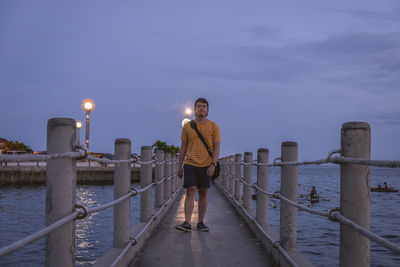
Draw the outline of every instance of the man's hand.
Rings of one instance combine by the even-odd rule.
[[[181,167],[179,168],[177,173],[179,178],[181,179],[183,176],[183,168]]]
[[[214,175],[215,170],[215,166],[214,165],[210,165],[208,169],[207,170],[207,174],[210,178],[211,177]]]

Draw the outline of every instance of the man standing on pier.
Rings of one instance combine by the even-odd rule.
[[[205,147],[195,130],[191,127],[190,123],[186,123],[182,130],[178,170],[178,177],[181,178],[184,176],[184,188],[186,188],[186,194],[184,206],[185,216],[185,222],[176,226],[176,229],[187,232],[191,231],[191,220],[194,204],[195,194],[197,189],[199,194],[198,207],[198,218],[197,229],[201,231],[208,231],[209,229],[204,223],[204,218],[206,211],[208,200],[208,188],[210,188],[211,177],[214,173],[220,151],[220,142],[221,140],[219,126],[214,122],[207,119],[209,108],[208,101],[204,98],[200,98],[195,101],[194,107],[195,115],[195,122],[199,131],[204,138],[209,148],[212,153],[213,157],[211,158]],[[184,159],[186,164],[183,165]]]

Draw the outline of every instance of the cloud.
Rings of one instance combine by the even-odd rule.
[[[356,32],[332,36],[320,41],[312,41],[305,43],[290,44],[278,47],[272,47],[257,45],[227,46],[210,49],[204,53],[204,60],[212,60],[213,64],[204,64],[205,67],[195,67],[184,70],[185,75],[197,78],[207,78],[227,80],[234,82],[258,82],[266,84],[278,84],[291,85],[306,81],[315,81],[345,88],[372,92],[372,93],[397,90],[400,79],[400,32],[382,33],[365,33]]]
[[[384,70],[396,72],[400,72],[400,44],[399,47],[394,48],[383,51],[376,54],[375,59],[379,64],[379,67]]]
[[[372,118],[372,121],[379,125],[400,125],[400,107],[396,106],[392,106],[388,105],[389,106],[368,106],[363,109],[361,109],[356,113],[366,118]]]
[[[267,39],[273,38],[275,39],[281,37],[282,33],[283,32],[279,29],[271,26],[261,25],[255,25],[257,26],[252,26],[245,29],[245,31],[249,33],[252,36],[258,38],[269,38]]]
[[[356,18],[371,20],[392,21],[396,21],[396,22],[400,21],[399,12],[399,8],[395,8],[392,12],[381,12],[369,10],[353,9],[347,10],[341,9],[343,10],[338,10],[337,12],[349,14]]]

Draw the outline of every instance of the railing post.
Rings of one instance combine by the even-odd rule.
[[[179,182],[180,180],[177,174],[178,169],[179,153],[177,156],[176,154],[175,170],[175,193],[179,187],[180,183]]]
[[[175,166],[176,168],[175,160],[176,162],[176,156],[174,156],[176,155],[172,156],[172,160],[173,164],[171,166],[171,175],[173,175],[173,178],[171,180],[171,193],[172,195],[175,191],[175,185],[176,171]]]
[[[296,249],[297,229],[297,208],[292,206],[282,200],[280,203],[280,239],[281,245],[285,250],[289,250]],[[297,166],[281,166],[281,194],[285,197],[292,201],[297,202],[297,195],[298,173]],[[298,160],[298,144],[295,142],[283,142],[281,146],[281,162],[292,162]]]
[[[113,248],[122,248],[129,242],[130,226],[130,198],[129,198],[119,203],[113,208],[114,218],[114,225]],[[114,167],[114,200],[119,198],[129,193],[131,185],[131,170],[130,163],[116,163]],[[130,159],[131,155],[131,143],[130,139],[120,138],[115,140],[115,156],[116,160],[126,160]]]
[[[140,208],[141,206],[140,215],[140,222],[147,222],[151,218],[152,214],[152,188],[146,191],[141,193],[140,198]],[[140,185],[142,189],[152,183],[152,164],[141,164],[141,172]],[[147,162],[152,160],[152,146],[141,146],[141,162]]]
[[[234,174],[236,179],[241,179],[242,175],[241,168],[241,163],[242,155],[240,154],[236,154],[235,157],[235,174]],[[235,198],[237,201],[241,201],[241,182],[237,180],[235,180]]]
[[[229,193],[229,182],[230,184],[229,178],[230,180],[229,176],[230,174],[229,161],[229,157],[228,155],[225,159],[225,183],[224,187],[227,192]]]
[[[228,177],[227,172],[228,170],[227,157],[224,157],[222,160],[223,164],[222,166],[223,170],[222,181],[222,185],[225,190],[227,190],[228,186],[227,187],[228,179],[227,181]]]
[[[168,179],[171,175],[171,153],[165,153],[165,158],[166,162],[165,167],[165,177]],[[164,198],[165,200],[169,199],[171,190],[170,189],[171,181],[169,180],[164,182]]]
[[[268,224],[268,196],[262,193],[257,192],[256,209],[256,215],[257,221],[261,224]],[[269,183],[268,174],[268,166],[257,166],[257,183],[260,188],[265,191],[268,191],[268,181]],[[260,148],[257,152],[257,163],[269,163],[269,150],[264,148]]]
[[[231,196],[234,197],[235,189],[235,167],[234,163],[235,157],[236,156],[232,155],[230,156],[229,157],[229,189],[228,189]]]
[[[70,214],[75,210],[74,206],[76,199],[76,159],[71,159],[64,158],[60,159],[52,159],[47,161],[46,178],[46,226],[47,226]],[[50,233],[46,237],[46,266],[75,266],[75,221],[70,221],[56,230]],[[47,127],[47,154],[56,154],[75,151],[76,125],[74,119],[64,118],[53,118],[48,120]]]
[[[158,182],[164,178],[164,169],[165,163],[160,163],[164,161],[164,153],[162,150],[158,150],[156,155],[157,159],[157,161],[155,169],[155,180]],[[161,183],[156,185],[155,194],[155,206],[160,208],[163,204],[164,200],[164,195],[163,197],[164,191],[164,183]]]
[[[247,184],[252,184],[252,164],[253,156],[252,152],[245,152],[244,155],[244,163],[245,163],[243,172],[244,180]],[[243,184],[243,204],[244,208],[248,211],[252,211],[252,189],[249,185]]]
[[[345,163],[341,164],[340,193],[340,213],[344,216],[367,229],[370,229],[370,166]],[[348,226],[340,224],[340,267],[355,266],[370,266],[370,240],[352,229]],[[364,122],[351,122],[342,124],[341,135],[341,156],[366,159],[370,159],[371,136],[369,123]]]

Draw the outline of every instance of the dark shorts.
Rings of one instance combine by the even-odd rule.
[[[196,167],[191,165],[185,164],[183,168],[184,170],[184,182],[183,187],[186,188],[195,186],[198,188],[210,188],[211,179],[212,178],[207,175],[207,171],[208,167]]]

